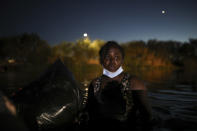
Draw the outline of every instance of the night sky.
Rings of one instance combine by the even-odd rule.
[[[136,40],[142,40],[146,41],[151,39],[166,40],[188,41],[189,38],[197,38],[197,0],[11,0],[5,0],[0,2],[0,37],[5,36],[17,35],[26,32],[31,33],[33,32],[38,34],[42,39],[46,40],[51,44],[56,44],[62,41],[70,41],[74,42],[78,39],[82,38],[84,33],[86,32],[91,40],[99,39],[106,40],[115,40],[119,42],[124,42]]]

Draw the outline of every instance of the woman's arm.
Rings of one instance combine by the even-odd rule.
[[[147,92],[147,90],[143,82],[136,78],[133,78],[131,81],[131,86],[133,97],[134,104],[136,105],[140,113],[140,117],[141,116],[143,121],[146,122],[148,122],[152,120],[152,108],[148,99]]]

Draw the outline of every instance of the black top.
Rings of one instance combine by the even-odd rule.
[[[106,83],[108,84],[104,86],[106,87],[101,87],[102,77],[97,78],[95,84],[91,83],[89,88],[88,105],[90,117],[90,119],[96,120],[94,119],[112,119],[120,121],[126,121],[128,118],[130,113],[133,112],[133,104],[134,106],[132,95],[132,89],[131,91],[129,80],[130,80],[130,76],[128,73],[124,73],[123,79],[122,79],[120,83],[117,81],[113,81]]]
[[[135,82],[135,78],[127,73],[123,73],[123,76],[121,81],[120,82],[116,81],[111,81],[107,83],[104,87],[101,86],[104,76],[99,77],[97,78],[90,84],[88,92],[88,97],[86,109],[88,111],[89,115],[90,123],[93,121],[94,124],[99,125],[104,124],[104,127],[108,126],[111,130],[112,125],[116,130],[117,124],[119,127],[120,123],[126,123],[123,125],[128,127],[132,127],[132,128],[138,124],[135,123],[140,123],[144,125],[149,125],[149,123],[152,119],[152,111],[147,95],[147,90],[138,90],[132,89],[133,83],[131,82],[132,78]],[[118,122],[119,124],[115,123]],[[139,85],[134,85],[137,86]]]

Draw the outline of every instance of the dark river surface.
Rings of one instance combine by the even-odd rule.
[[[144,81],[148,89],[148,95],[153,108],[153,112],[154,116],[158,118],[160,122],[161,127],[157,127],[153,130],[170,131],[182,131],[180,130],[189,131],[197,131],[197,71],[193,70],[187,71],[182,70],[176,71],[170,71],[162,70],[156,69],[158,70],[154,70],[128,71],[137,76]],[[38,78],[43,70],[35,70],[23,69],[23,71],[19,70],[13,70],[5,72],[0,72],[0,83],[1,89],[5,89],[8,93],[12,93],[16,90],[19,90],[32,81]],[[78,72],[74,74],[77,80],[82,85],[87,86],[90,81],[95,77],[100,74],[93,74],[90,70],[85,73],[84,72],[80,73]]]
[[[157,81],[153,81],[147,82],[147,86],[149,90],[149,94],[150,100],[152,104],[153,110],[155,114],[164,120],[164,125],[166,129],[170,130],[197,130],[197,81],[197,77],[195,72],[175,71],[176,72],[172,72],[167,76],[164,77],[166,78]]]

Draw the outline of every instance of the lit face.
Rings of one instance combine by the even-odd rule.
[[[110,48],[107,54],[106,55],[105,57],[104,55],[103,66],[104,68],[111,72],[114,72],[122,65],[123,61],[123,60],[120,50],[116,48]]]

